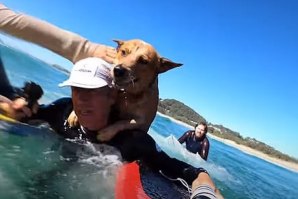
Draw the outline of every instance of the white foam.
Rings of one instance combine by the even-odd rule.
[[[96,144],[89,142],[84,142],[85,143],[81,144],[81,147],[76,150],[76,154],[79,159],[78,160],[79,162],[93,165],[99,167],[103,169],[107,169],[109,167],[113,167],[117,166],[122,165],[122,158],[120,152],[115,147],[104,144]],[[70,141],[75,142],[79,145],[81,143],[77,143],[78,140],[73,140],[67,139]]]
[[[216,178],[222,181],[224,180],[233,181],[234,177],[230,174],[228,172],[225,168],[208,161],[204,161],[199,154],[195,154],[188,151],[184,146],[180,144],[178,140],[172,135],[165,137],[162,136],[153,130],[151,128],[149,131],[149,135],[153,138],[161,149],[171,157],[187,163],[195,167],[201,167],[207,170],[211,176]]]

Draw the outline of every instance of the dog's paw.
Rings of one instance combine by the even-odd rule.
[[[97,139],[100,141],[104,142],[106,141],[110,141],[117,133],[117,131],[113,131],[111,128],[108,128],[98,131]]]
[[[76,115],[74,111],[72,111],[69,116],[67,120],[68,123],[70,127],[74,127],[79,125],[78,117]]]

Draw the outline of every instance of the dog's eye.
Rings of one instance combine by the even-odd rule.
[[[138,61],[140,64],[144,64],[144,65],[149,63],[149,61],[145,58],[141,56],[142,57],[139,57]]]
[[[124,50],[121,50],[121,54],[122,56],[126,56],[127,54],[128,53]]]

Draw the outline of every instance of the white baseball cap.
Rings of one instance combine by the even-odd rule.
[[[110,73],[112,65],[103,60],[99,58],[92,57],[88,57],[90,58],[83,59],[75,63],[70,74],[70,75],[69,79],[59,84],[59,87],[70,86],[71,86],[90,89],[98,88],[106,86],[112,87],[112,78]]]

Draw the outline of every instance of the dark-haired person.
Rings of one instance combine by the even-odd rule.
[[[201,123],[195,125],[195,129],[186,131],[178,140],[181,144],[185,142],[187,150],[193,153],[197,153],[205,160],[207,160],[210,146],[209,141],[206,135],[208,130],[208,127],[206,123],[204,122],[199,122]]]

